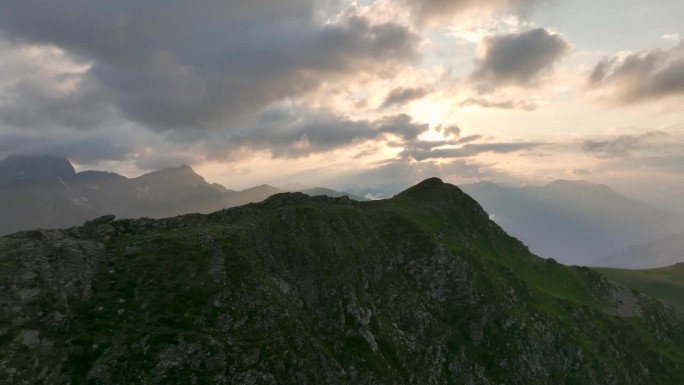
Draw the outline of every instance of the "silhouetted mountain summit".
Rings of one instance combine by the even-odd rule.
[[[405,196],[416,195],[432,194],[441,196],[444,190],[452,190],[456,186],[447,187],[441,179],[437,177],[430,177],[396,195],[401,197]]]
[[[449,209],[469,207],[477,207],[483,215],[485,213],[480,208],[479,204],[459,188],[451,184],[444,183],[441,179],[434,177],[425,180],[406,190],[397,195],[393,199],[399,199],[408,200],[415,204],[419,204],[428,206],[434,209]]]
[[[142,175],[137,179],[144,178],[146,179],[161,178],[179,177],[186,178],[190,178],[200,180],[205,183],[205,179],[195,172],[189,165],[184,164],[177,167],[169,167],[165,168]]]
[[[0,161],[0,186],[6,186],[26,184],[55,183],[71,181],[76,175],[74,168],[67,159],[51,156],[40,156],[12,155]]]

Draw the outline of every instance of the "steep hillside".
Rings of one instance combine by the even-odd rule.
[[[68,230],[32,231],[0,237],[0,382],[10,384],[208,384],[681,384],[684,380],[684,323],[659,302],[615,284],[589,268],[569,267],[533,256],[522,243],[506,235],[471,198],[453,186],[431,178],[387,201],[357,202],[345,198],[309,197],[303,194],[278,194],[261,203],[224,210],[208,215],[189,215],[166,219],[115,220],[107,216]]]
[[[679,263],[671,266],[659,268],[635,270],[629,269],[599,268],[594,268],[612,280],[626,286],[648,294],[678,308],[679,310],[684,311],[684,263]]]
[[[667,266],[675,263],[684,262],[684,233],[680,233],[660,239],[641,244],[635,245],[605,256],[596,259],[592,264],[596,266],[621,266],[634,269],[653,268]]]
[[[546,185],[517,188],[504,187],[488,182],[462,186],[463,190],[481,203],[487,212],[493,215],[493,219],[509,233],[523,241],[535,254],[556,259],[567,264],[592,264],[597,256],[613,253],[635,243],[645,242],[684,230],[684,217],[678,214],[661,210],[621,195],[604,185],[596,185],[588,182],[557,180]],[[610,262],[610,267],[629,267],[616,259]]]

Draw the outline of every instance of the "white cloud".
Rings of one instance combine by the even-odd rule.
[[[474,44],[477,44],[486,37],[494,35],[519,33],[523,31],[532,29],[538,27],[535,23],[515,15],[506,15],[498,17],[484,20],[475,25],[454,24],[447,27],[447,36]]]
[[[661,37],[665,40],[671,41],[678,42],[681,40],[681,37],[679,33],[673,33],[669,34],[665,34]]]

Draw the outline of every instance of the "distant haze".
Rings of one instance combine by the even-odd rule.
[[[684,230],[684,215],[657,208],[623,196],[604,185],[596,185],[581,181],[555,181],[544,186],[518,188],[504,187],[491,183],[480,183],[461,186],[463,190],[480,202],[498,224],[510,234],[520,239],[536,254],[568,264],[604,264],[617,267],[663,266],[684,260],[684,247],[679,261],[645,254],[639,257],[599,259],[603,255],[614,253],[629,246],[673,234]]]
[[[673,264],[684,262],[684,233],[681,233],[637,244],[632,245],[610,254],[601,256],[592,263],[597,266],[619,266],[633,269],[642,268],[653,268],[667,266]]]

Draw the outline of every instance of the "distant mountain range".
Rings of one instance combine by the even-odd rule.
[[[47,156],[27,156],[13,155],[0,162],[0,235],[37,228],[66,228],[109,213],[121,218],[151,217],[159,218],[191,213],[209,213],[222,209],[261,201],[275,194],[285,192],[303,192],[311,196],[324,195],[335,197],[346,195],[357,201],[363,198],[321,187],[312,188],[299,184],[290,184],[280,188],[264,184],[237,192],[217,184],[210,184],[187,165],[159,170],[134,178],[128,178],[115,173],[99,171],[76,172],[67,159]],[[684,219],[681,214],[665,211],[621,195],[606,186],[580,181],[557,180],[544,186],[515,188],[484,182],[461,186],[463,190],[479,202],[499,225],[529,246],[531,251],[543,257],[555,258],[563,263],[615,267],[644,267],[663,266],[684,260],[684,240],[669,242],[668,246],[645,246],[624,250],[626,246],[644,243],[684,231]]]
[[[500,186],[490,182],[484,182],[461,186],[463,190],[479,202],[498,224],[510,234],[520,239],[536,254],[555,259],[568,264],[595,264],[597,256],[610,254],[622,249],[627,245],[637,244],[684,231],[684,217],[680,214],[666,211],[623,196],[604,185],[598,185],[583,181],[557,180],[546,185],[517,188]],[[619,267],[633,266],[633,262],[616,257],[609,260],[608,266]],[[664,265],[677,262],[669,259]]]
[[[661,267],[680,262],[684,262],[684,233],[680,233],[674,235],[648,242],[631,246],[611,254],[596,259],[592,264],[596,266],[622,266],[627,268],[640,269]],[[684,268],[684,265],[679,268]]]
[[[49,156],[33,156],[13,155],[0,162],[0,235],[37,228],[62,228],[76,225],[106,214],[112,214],[124,218],[149,217],[158,218],[190,213],[207,213],[230,207],[261,201],[272,195],[286,191],[266,184],[241,191],[230,190],[218,184],[210,184],[187,165],[155,171],[135,178],[128,178],[115,173],[99,171],[87,171],[76,173],[68,159]],[[325,195],[336,197],[348,194],[322,188],[309,188],[300,185],[296,190],[311,195]],[[352,195],[351,199],[362,199]]]

